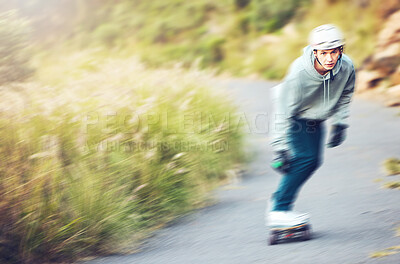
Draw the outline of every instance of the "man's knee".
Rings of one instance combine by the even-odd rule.
[[[302,170],[310,172],[312,172],[319,168],[322,164],[322,160],[320,157],[316,156],[307,156],[299,158],[299,164],[302,168]]]
[[[311,171],[314,171],[319,168],[322,164],[322,159],[318,157],[313,157],[308,160],[308,164]]]

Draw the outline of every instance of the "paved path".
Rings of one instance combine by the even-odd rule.
[[[347,140],[343,146],[333,149],[326,149],[324,164],[305,185],[296,204],[296,210],[311,212],[314,239],[304,242],[289,243],[272,246],[267,245],[267,231],[264,225],[264,212],[267,198],[276,188],[279,178],[267,165],[270,159],[265,122],[266,118],[265,114],[269,112],[269,91],[274,83],[239,80],[230,82],[229,86],[252,127],[249,136],[249,148],[255,152],[255,158],[241,181],[231,188],[221,188],[217,193],[219,202],[213,206],[198,211],[181,219],[173,225],[157,232],[154,236],[145,243],[140,253],[126,256],[112,256],[91,261],[86,264],[125,264],[129,263],[148,264],[235,264],[268,263],[325,264],[400,263],[400,253],[380,259],[370,259],[368,254],[394,246],[400,245],[400,237],[395,237],[395,227],[400,225],[400,191],[380,188],[383,182],[376,182],[376,179],[391,180],[384,176],[381,164],[388,157],[400,157],[400,117],[397,110],[384,108],[377,104],[356,99],[352,107],[351,125]],[[254,123],[257,115],[257,127]]]

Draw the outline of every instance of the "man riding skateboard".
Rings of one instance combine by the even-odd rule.
[[[272,196],[266,216],[267,225],[271,227],[287,227],[294,226],[309,222],[309,215],[305,213],[299,213],[292,210],[297,195],[301,187],[322,163],[324,135],[324,121],[331,117],[332,127],[327,145],[329,149],[341,144],[345,139],[345,132],[348,127],[347,120],[349,116],[349,106],[354,92],[355,80],[355,70],[351,59],[343,53],[344,39],[340,30],[334,25],[326,24],[315,28],[310,34],[308,46],[304,48],[303,54],[293,62],[283,82],[277,86],[273,88],[274,98],[274,110],[271,143],[274,155],[271,166],[283,176],[276,191]]]

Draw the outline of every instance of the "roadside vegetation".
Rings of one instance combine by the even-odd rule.
[[[396,177],[400,175],[400,160],[396,158],[390,158],[386,160],[383,163],[387,176],[391,177],[395,176]],[[400,253],[400,246],[394,246],[383,250],[371,253],[370,256],[372,258],[381,258]],[[400,181],[388,181],[390,182],[385,182],[383,185],[384,188],[400,190]],[[399,236],[400,236],[400,226],[398,226],[395,230],[396,234],[394,235]],[[379,182],[384,181],[383,179],[380,179]]]
[[[370,255],[371,258],[381,258],[396,254],[400,253],[400,246],[394,246],[392,247],[391,247],[381,251],[375,252],[371,254]]]
[[[15,80],[3,79],[0,88],[1,97],[0,112],[0,263],[31,263],[68,262],[84,256],[120,252],[125,245],[143,237],[148,231],[196,208],[203,206],[210,200],[209,191],[226,178],[227,171],[235,170],[244,159],[241,124],[235,114],[237,110],[226,92],[216,87],[211,73],[176,68],[165,70],[148,69],[134,57],[111,57],[100,49],[73,51],[67,54],[47,51],[37,52],[34,59],[35,70],[27,81],[25,60],[18,61],[30,48],[24,43],[26,30],[0,32],[2,39],[13,40],[2,48],[3,53],[11,47],[15,48],[8,61],[3,57],[1,70],[8,66],[9,70],[19,74]],[[1,16],[1,24],[28,29],[29,25],[13,15]]]
[[[98,253],[109,253],[117,250],[116,243],[138,236],[144,230],[159,225],[202,205],[209,200],[208,192],[226,177],[226,172],[235,168],[243,161],[241,125],[235,115],[236,109],[224,92],[212,90],[209,81],[212,76],[194,71],[184,73],[181,69],[169,70],[148,70],[133,58],[121,60],[111,59],[96,66],[95,72],[90,66],[91,57],[86,54],[76,54],[63,60],[61,67],[53,65],[49,78],[50,86],[42,82],[20,84],[17,91],[12,87],[2,87],[1,96],[10,100],[3,101],[0,119],[1,193],[1,253],[2,261],[33,263],[37,261],[58,261],[67,256],[72,257]]]
[[[390,158],[384,161],[384,168],[388,177],[389,176],[396,178],[400,175],[400,160],[396,158]],[[392,180],[388,182],[383,183],[385,188],[396,189],[400,190],[400,181]]]
[[[391,158],[389,159],[388,159],[384,162],[384,166],[388,175],[396,175],[400,174],[400,159],[395,158]]]

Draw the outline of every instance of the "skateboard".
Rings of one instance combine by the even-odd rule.
[[[273,245],[277,244],[282,241],[289,240],[298,240],[303,241],[310,240],[311,238],[311,225],[308,223],[303,223],[303,224],[291,227],[281,228],[277,227],[273,227],[270,229],[269,244],[269,245]]]

